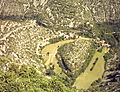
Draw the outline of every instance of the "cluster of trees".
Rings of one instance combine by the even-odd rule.
[[[75,60],[74,58],[70,59],[70,55],[66,54],[67,52],[68,54],[69,49],[68,51],[66,50],[70,48],[71,52],[72,53],[74,53],[72,55],[74,55],[74,57],[78,54],[72,52],[76,51],[75,50],[75,49],[71,48],[76,46],[72,46],[72,45],[74,42],[66,44],[62,46],[58,49],[58,52],[56,56],[59,61],[58,60],[59,64],[59,65],[62,69],[64,74],[65,73],[70,79],[71,77],[71,84],[73,84],[75,80],[81,73],[85,71],[85,70],[89,64],[95,52],[98,47],[98,46],[99,45],[94,43],[96,42],[92,41],[92,45],[91,43],[89,50],[88,48],[87,53],[89,52],[90,53],[85,60],[85,62],[79,66],[75,65],[78,63],[74,64],[75,68],[72,66],[70,68],[70,65],[67,65],[73,63],[71,61],[72,59]],[[77,44],[83,46],[81,44],[83,43],[79,44],[81,43]],[[79,50],[79,49],[77,46],[76,48]],[[71,62],[71,63],[67,63],[67,62]],[[85,54],[85,53],[86,52],[82,53]],[[73,72],[74,69],[75,72]],[[79,59],[80,61],[80,56]],[[79,60],[78,62],[80,63]]]
[[[61,79],[59,77],[55,76],[50,76],[50,80],[49,78],[46,78],[46,76],[37,72],[35,68],[31,66],[27,65],[20,65],[15,63],[14,63],[7,64],[10,66],[7,66],[7,68],[8,69],[3,72],[4,71],[0,71],[0,92],[75,92],[75,89],[65,86],[65,85]],[[3,61],[3,59],[0,59],[1,64]],[[1,66],[0,68],[2,68]]]
[[[110,43],[111,47],[117,46],[120,40],[119,36],[120,32],[119,34],[120,30],[120,22],[118,21],[117,23],[109,22],[97,23],[95,24],[93,29],[92,30],[96,37],[98,37],[103,40],[105,40],[109,45]]]
[[[60,36],[62,37],[57,37],[49,40],[49,41],[51,44],[61,41],[65,39],[64,36]]]

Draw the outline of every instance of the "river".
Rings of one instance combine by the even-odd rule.
[[[103,52],[97,52],[97,49],[96,52],[93,57],[85,71],[85,72],[79,75],[73,85],[73,87],[75,87],[79,89],[88,89],[92,83],[96,80],[100,78],[102,78],[103,72],[104,74],[104,69],[105,61],[103,57],[107,51],[107,49],[105,46],[102,51]],[[57,63],[59,61],[56,58],[57,49],[61,46],[67,43],[74,42],[72,41],[79,40],[93,40],[90,38],[86,38],[80,37],[80,38],[73,40],[68,40],[62,41],[52,44],[45,46],[41,52],[41,54],[45,54],[44,55],[42,58],[44,59],[46,67],[47,67],[47,69],[49,68],[51,64],[54,65],[54,69],[55,73],[59,73],[59,75],[62,71],[62,70]],[[98,59],[92,71],[91,70],[90,71],[91,67],[93,67],[93,64],[95,61],[97,57]]]

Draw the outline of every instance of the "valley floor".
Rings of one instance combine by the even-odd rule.
[[[90,86],[94,81],[99,79],[100,77],[101,79],[104,72],[104,68],[105,62],[103,56],[106,55],[104,54],[108,52],[108,48],[104,47],[102,51],[103,52],[97,52],[97,49],[92,59],[90,62],[89,66],[86,68],[85,72],[79,75],[74,84],[73,87],[75,87],[79,89],[88,89]],[[93,39],[89,38],[80,37],[80,38],[73,40],[68,40],[62,41],[52,44],[45,46],[41,52],[41,53],[43,56],[42,58],[44,59],[46,67],[47,67],[48,70],[52,64],[53,66],[54,64],[54,72],[60,74],[62,71],[61,66],[60,68],[57,62],[59,61],[56,58],[57,50],[60,46],[64,45],[64,44],[72,42],[76,40],[91,40]],[[95,62],[98,57],[98,59],[96,63]],[[91,71],[92,66],[93,68]],[[94,63],[96,64],[93,64]]]

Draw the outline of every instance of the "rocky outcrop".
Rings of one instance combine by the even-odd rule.
[[[32,63],[36,65],[37,61],[39,64],[41,61],[41,55],[40,57],[39,52],[43,46],[49,43],[49,39],[51,39],[57,36],[50,30],[46,28],[40,27],[42,26],[37,25],[35,20],[31,20],[22,22],[18,22],[7,20],[0,20],[1,24],[0,22],[1,27],[0,32],[0,56],[4,56],[10,58],[11,60],[20,64],[32,64]]]
[[[101,90],[105,90],[102,92],[114,92],[112,91],[117,92],[119,92],[120,90],[119,85],[120,87],[120,49],[118,44],[118,47],[115,48],[114,46],[114,50],[111,52],[111,56],[113,56],[109,59],[107,61],[106,71],[104,75],[104,80],[101,84],[100,86]]]
[[[1,25],[0,34],[0,56],[4,56],[9,58],[13,61],[20,64],[34,64],[35,66],[43,65],[35,62],[41,62],[41,58],[39,55],[39,51],[41,47],[49,43],[48,40],[57,37],[57,36],[53,31],[53,29],[58,30],[62,29],[65,30],[70,29],[74,29],[81,30],[82,28],[87,26],[92,27],[97,23],[102,22],[109,22],[111,23],[120,20],[120,0],[1,0],[0,3],[0,27]],[[117,53],[117,59],[108,61],[107,70],[108,70],[104,76],[106,81],[101,84],[101,88],[107,92],[107,90],[119,92],[119,88],[118,90],[116,90],[119,86],[119,71],[120,67],[119,60],[120,62],[119,56],[120,54],[116,51],[112,50]],[[67,58],[63,56],[61,57],[66,61],[70,58],[71,62],[65,62],[66,63],[68,68],[73,68],[73,70],[75,65],[74,61],[72,64],[72,59],[77,60],[75,61],[79,60],[79,58],[71,57],[67,56]],[[112,37],[116,39],[119,43],[120,36],[116,32],[114,35],[110,36],[106,35],[106,37],[101,33],[101,38],[105,38],[106,39],[107,37],[108,44]],[[80,52],[72,52],[70,54],[71,56],[75,54],[79,56]],[[77,49],[76,49],[72,47],[75,51],[77,51],[79,47],[79,45],[73,45],[77,47]],[[114,47],[118,49],[119,45],[117,44],[112,46],[118,46],[118,47]],[[70,49],[69,47],[67,51],[69,53]],[[110,78],[109,76],[114,76],[114,78]],[[68,53],[62,52],[66,55]],[[104,34],[104,30],[101,28],[103,31]],[[78,65],[80,65],[80,61],[79,63]],[[113,27],[116,27],[116,23],[115,26]],[[110,42],[113,44],[115,43]],[[10,60],[5,59],[8,61]],[[78,69],[78,66],[77,67],[76,69]],[[116,80],[116,82],[113,81]],[[117,30],[119,29],[114,29]]]
[[[120,10],[119,12],[120,6],[120,1],[118,0],[74,0],[76,1],[70,0],[1,0],[1,2],[0,7],[1,5],[0,15],[2,19],[6,18],[11,19],[25,19],[27,18],[32,19],[36,19],[37,21],[42,23],[49,27],[54,28],[60,29],[69,28],[79,28],[84,25],[88,24],[92,27],[94,23],[99,22],[103,22],[107,21],[116,20],[120,19]]]
[[[58,49],[57,57],[59,61],[59,64],[63,70],[68,74],[66,75],[77,77],[80,73],[84,71],[88,65],[92,57],[95,52],[96,45],[95,45],[94,41],[84,40],[77,40],[79,41],[75,41],[64,45]]]

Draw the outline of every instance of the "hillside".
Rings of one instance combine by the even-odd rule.
[[[119,92],[120,90],[119,86],[120,86],[120,0],[0,0],[0,92]]]

